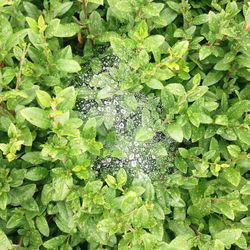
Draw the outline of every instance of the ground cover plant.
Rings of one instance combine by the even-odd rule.
[[[0,0],[0,250],[12,249],[33,250],[41,249],[78,250],[82,249],[157,250],[202,250],[249,249],[250,239],[250,183],[249,179],[250,159],[250,126],[250,5],[249,1],[213,0],[196,1],[188,0],[76,0],[72,1],[54,0],[35,1]]]

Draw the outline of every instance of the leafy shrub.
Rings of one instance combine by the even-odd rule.
[[[250,135],[250,90],[248,82],[250,78],[250,5],[245,1],[216,0],[194,1],[106,0],[61,1],[57,0],[31,1],[0,1],[0,168],[0,249],[141,249],[182,250],[197,249],[203,250],[240,249],[249,249],[250,216],[248,209],[250,204],[249,159]],[[97,177],[90,167],[97,157],[108,155],[107,140],[100,139],[102,134],[94,119],[80,118],[75,106],[76,100],[84,94],[84,88],[70,86],[75,73],[88,66],[95,72],[100,72],[100,57],[98,47],[111,46],[111,50],[120,59],[116,73],[121,80],[118,85],[122,95],[143,92],[149,100],[152,94],[161,101],[162,111],[153,125],[154,133],[161,132],[179,143],[174,162],[174,173],[154,181],[142,174],[131,179],[123,168],[114,176],[108,175],[103,179]],[[151,126],[145,126],[135,135],[135,139],[145,141],[153,136]],[[103,87],[96,89],[95,99],[106,93]],[[149,116],[151,122],[156,118]]]

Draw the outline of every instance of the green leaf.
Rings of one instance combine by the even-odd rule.
[[[126,104],[131,110],[136,111],[138,107],[138,102],[134,95],[127,95],[129,96],[125,96],[124,99],[124,100]]]
[[[218,71],[210,71],[206,76],[204,79],[203,84],[203,85],[208,86],[214,85],[215,84],[221,80],[224,74],[224,72]]]
[[[41,12],[36,5],[32,3],[27,1],[23,1],[23,6],[28,15],[29,16],[36,20],[38,19],[38,18],[41,14]]]
[[[67,88],[66,88],[62,90],[56,95],[57,103],[57,109],[63,111],[67,111],[72,110],[75,105],[76,99],[76,92],[74,87],[72,86]]]
[[[61,235],[56,237],[55,237],[49,240],[44,242],[43,246],[47,249],[58,249],[56,248],[60,246],[66,241],[67,237],[66,235]]]
[[[116,180],[113,176],[109,175],[108,174],[105,180],[109,187],[114,188],[112,189],[116,189],[117,188],[117,184]]]
[[[104,3],[104,1],[102,0],[87,0],[87,2],[91,3],[100,4],[98,5],[103,5]]]
[[[171,9],[170,8],[166,8],[161,12],[159,17],[155,17],[153,20],[154,23],[163,27],[167,26],[173,22],[176,18],[177,17],[177,13]]]
[[[152,51],[156,49],[157,48],[158,48],[163,44],[165,40],[164,36],[160,35],[154,35],[150,36],[145,39],[143,44],[146,50],[148,51]]]
[[[89,139],[94,139],[96,136],[96,120],[95,118],[91,118],[89,119],[88,119],[83,128],[84,138]]]
[[[200,219],[210,214],[211,208],[211,199],[209,198],[203,198],[205,199],[201,199],[198,203],[192,204],[194,205],[189,206],[187,213],[192,216],[196,218]]]
[[[153,89],[162,89],[164,88],[163,84],[158,80],[153,78],[151,79],[147,82],[146,83],[147,86]]]
[[[200,50],[199,51],[199,58],[201,61],[205,59],[206,58],[211,55],[212,51],[211,47],[207,46],[202,46]]]
[[[194,244],[194,240],[193,242],[194,237],[192,235],[188,234],[181,234],[183,235],[179,235],[173,240],[172,240],[168,246],[166,246],[165,250],[181,250],[179,249],[186,250],[191,250]]]
[[[183,132],[182,127],[178,124],[169,124],[167,127],[167,131],[170,137],[174,139],[174,140],[178,142],[182,142],[183,140]]]
[[[243,195],[250,195],[250,182],[249,181],[241,188],[240,193]]]
[[[158,203],[154,203],[153,211],[152,212],[154,217],[160,220],[164,220],[165,218],[164,210],[162,208]]]
[[[49,226],[47,222],[47,221],[44,216],[37,216],[36,219],[36,225],[41,234],[42,234],[47,237],[49,236],[50,231]]]
[[[138,23],[135,27],[135,28],[131,33],[131,37],[136,39],[138,40],[142,40],[149,36],[148,30],[148,26],[146,21],[144,20],[142,20],[142,21]]]
[[[33,125],[43,129],[48,129],[50,126],[50,120],[48,117],[48,112],[45,111],[39,108],[35,107],[28,107],[30,108],[25,108],[20,111],[21,115],[28,121]]]
[[[187,173],[188,165],[186,161],[182,158],[179,156],[178,155],[175,159],[175,163],[174,161],[175,167],[176,167],[183,173]]]
[[[227,115],[229,118],[230,119],[237,119],[241,118],[244,113],[246,112],[250,112],[250,101],[248,100],[241,100],[237,102],[230,107],[229,108],[227,111]]]
[[[71,37],[77,34],[80,30],[80,28],[78,24],[74,23],[68,23],[64,24],[59,24],[57,28],[53,33],[54,36],[59,37]]]
[[[176,83],[171,83],[169,84],[165,87],[168,91],[174,95],[178,96],[182,96],[185,95],[186,92],[185,89],[182,84]]]
[[[139,128],[136,133],[135,138],[136,141],[146,141],[152,139],[154,137],[155,133],[151,128],[141,127],[143,128]]]
[[[249,147],[250,145],[250,129],[244,128],[237,128],[236,131],[236,133],[240,141],[248,145]]]
[[[36,21],[35,19],[34,21],[34,19],[30,17],[26,17],[26,20],[30,28],[35,32],[39,32],[38,29],[38,25]],[[20,51],[21,53],[22,55],[22,50]]]
[[[37,99],[39,104],[43,109],[43,107],[47,108],[50,107],[51,103],[51,99],[50,95],[46,92],[41,90],[37,90],[36,93]]]
[[[223,126],[228,126],[228,117],[225,115],[218,115],[215,120],[215,124]]]
[[[72,7],[73,3],[73,2],[68,1],[68,2],[61,3],[54,11],[54,17],[58,16],[62,16],[63,15]]]
[[[97,99],[106,99],[112,97],[114,94],[114,89],[110,88],[112,87],[106,86],[108,87],[105,87],[99,91],[97,95]]]
[[[60,60],[56,61],[56,66],[59,71],[70,73],[74,73],[77,72],[81,70],[81,67],[78,62],[72,59],[58,59]]]
[[[239,238],[241,237],[242,231],[241,229],[226,229],[216,234],[214,238],[219,240],[228,248],[230,248],[232,244],[236,243]]]
[[[167,4],[171,9],[178,13],[180,10],[180,4],[177,3],[173,1],[168,1]]]
[[[11,203],[14,205],[19,205],[24,201],[31,199],[36,191],[36,185],[34,184],[28,184],[15,188],[11,189],[10,193],[11,197]]]
[[[63,176],[59,176],[54,178],[53,181],[53,186],[54,190],[53,195],[53,200],[56,201],[61,201],[65,199],[67,197],[71,190],[73,186],[73,179],[71,175],[67,175]]]
[[[127,181],[127,174],[126,172],[122,167],[118,172],[116,176],[117,182],[118,187],[121,187],[125,185]]]
[[[6,45],[5,46],[7,51],[11,50],[14,46],[15,46],[21,41],[28,35],[28,30],[30,29],[24,29],[20,30],[9,36],[6,42]]]
[[[206,86],[199,86],[193,90],[188,92],[188,100],[189,102],[193,102],[199,99],[204,95],[207,93],[208,89],[208,87]]]
[[[97,227],[97,229],[103,232],[110,233],[108,232],[112,232],[113,229],[116,225],[116,220],[115,222],[114,218],[108,218],[104,219],[98,222]]]
[[[239,155],[241,151],[241,148],[239,146],[235,145],[231,145],[227,146],[228,151],[231,156],[237,158]]]
[[[199,14],[201,15],[195,16],[195,18],[193,20],[193,24],[196,25],[200,25],[208,22],[209,18],[207,14]]]
[[[162,3],[157,3],[151,2],[153,3],[146,4],[142,6],[142,11],[146,18],[156,17],[160,15],[160,13],[164,7],[164,4]]]
[[[0,240],[1,248],[4,250],[9,250],[13,249],[12,245],[8,238],[2,230],[0,230]]]
[[[188,52],[189,42],[187,41],[180,41],[182,42],[177,42],[172,49],[172,53],[173,53],[175,57],[181,58],[183,56]]]
[[[0,208],[1,210],[5,210],[8,203],[8,197],[7,193],[3,192],[2,193],[1,195],[0,193]]]
[[[232,220],[234,220],[235,215],[234,214],[233,208],[229,205],[227,201],[222,201],[218,200],[218,201],[213,204],[213,205],[216,209],[216,213],[217,212],[224,215],[228,218]]]
[[[34,167],[28,170],[25,176],[25,178],[33,181],[38,181],[43,179],[48,175],[48,171],[45,167],[41,167],[35,166],[37,167]]]
[[[32,164],[35,165],[43,163],[44,161],[41,157],[41,152],[37,151],[32,151],[34,152],[29,152],[23,155],[22,158],[23,160]]]
[[[161,100],[163,107],[168,114],[171,109],[172,108],[173,108],[175,104],[175,100],[173,94],[171,94],[165,87],[161,92]]]
[[[102,18],[100,14],[98,13],[100,12],[94,11],[93,11],[89,17],[89,28],[91,31],[92,35],[97,37],[101,34],[104,33],[105,29],[104,23]]]
[[[136,228],[142,227],[148,223],[149,218],[149,214],[145,206],[142,206],[138,209],[137,209],[133,216],[133,226]]]

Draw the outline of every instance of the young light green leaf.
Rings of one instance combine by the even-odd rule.
[[[138,40],[142,40],[149,36],[148,31],[148,26],[146,21],[144,20],[143,20],[137,24],[134,30],[134,31],[131,32],[132,37],[136,38]]]
[[[114,188],[112,189],[116,189],[117,188],[117,184],[116,180],[113,176],[109,175],[108,174],[105,180],[109,187]]]
[[[51,99],[50,95],[46,92],[41,90],[37,90],[36,93],[37,99],[39,104],[43,109],[43,107],[47,108],[50,107],[51,103]]]

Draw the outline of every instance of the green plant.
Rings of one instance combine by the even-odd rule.
[[[250,4],[246,1],[217,0],[193,1],[109,0],[63,1],[55,0],[33,1],[0,1],[0,249],[77,249],[119,249],[200,250],[249,249],[250,217],[249,213],[250,197],[249,167],[250,127],[250,90],[248,82],[250,78],[249,50],[250,38]],[[150,122],[134,134],[135,141],[149,141],[158,131],[178,142],[178,149],[175,154],[173,173],[153,181],[147,175],[129,176],[124,169],[120,169],[115,176],[105,174],[104,178],[98,177],[91,167],[98,157],[105,157],[109,152],[109,147],[114,142],[112,133],[105,137],[96,119],[89,117],[79,118],[79,111],[74,108],[78,98],[84,98],[86,88],[70,86],[76,72],[90,68],[102,78],[100,59],[103,52],[99,52],[103,46],[109,47],[119,59],[118,67],[110,73],[118,82],[114,91],[110,91],[109,82],[91,92],[93,100],[104,99],[119,94],[126,99],[127,94],[130,98],[128,102],[133,110],[136,103],[133,96],[142,91],[150,107],[152,98],[159,99],[162,109],[160,113],[152,112],[147,118]],[[108,133],[112,126],[105,125]]]

